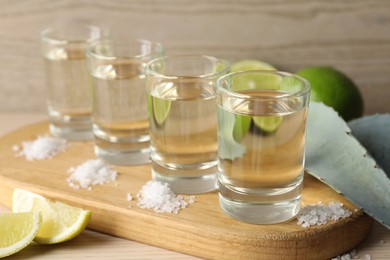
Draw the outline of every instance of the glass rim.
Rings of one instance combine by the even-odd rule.
[[[231,72],[218,78],[216,85],[216,91],[222,92],[227,95],[242,99],[279,99],[283,98],[299,96],[303,96],[309,93],[311,88],[309,81],[302,77],[293,73],[288,72],[284,71],[274,70],[246,70],[248,71],[243,71]],[[278,95],[270,97],[262,97],[245,94],[238,92],[232,91],[222,87],[222,82],[231,77],[238,75],[244,74],[248,74],[251,73],[255,73],[272,75],[276,75],[298,79],[302,83],[303,87],[301,90],[292,93],[286,92],[282,92]],[[273,90],[271,89],[263,89],[266,90]]]
[[[159,42],[155,42],[148,40],[143,39],[123,40],[107,39],[105,40],[99,40],[97,41],[87,48],[87,55],[96,58],[103,60],[113,60],[136,59],[140,59],[147,58],[152,56],[156,53],[164,53],[165,50],[163,45]],[[118,56],[114,55],[104,55],[95,51],[98,46],[110,45],[111,44],[114,46],[133,46],[146,43],[153,48],[158,48],[159,52],[153,51],[146,53],[148,54],[128,55],[129,56],[122,55]]]
[[[152,76],[156,78],[167,79],[199,79],[218,78],[223,75],[224,75],[230,71],[230,64],[227,60],[221,59],[211,55],[206,55],[186,54],[182,54],[178,55],[169,55],[156,58],[148,62],[146,66],[146,75]],[[151,65],[159,61],[170,59],[172,59],[173,58],[200,58],[214,61],[223,63],[226,67],[220,71],[204,74],[195,76],[181,75],[168,75],[159,73],[154,70],[151,69]]]
[[[55,26],[44,29],[41,33],[40,35],[41,37],[41,41],[50,43],[55,44],[69,44],[86,43],[90,43],[100,38],[101,37],[86,37],[85,39],[71,40],[62,39],[58,39],[58,37],[54,37],[50,36],[52,32],[53,33],[60,30],[63,26]],[[80,26],[87,30],[85,31],[95,32],[99,32],[99,35],[102,36],[105,30],[95,25],[82,25]]]

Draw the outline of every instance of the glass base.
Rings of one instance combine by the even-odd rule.
[[[219,203],[224,212],[233,218],[243,222],[254,224],[273,224],[287,221],[295,217],[301,209],[301,199],[303,179],[301,178],[295,183],[288,187],[273,189],[236,189],[223,184],[220,179],[218,180],[219,192]]]
[[[133,165],[137,165],[150,163],[150,153],[148,148],[143,149],[134,151],[124,151],[106,150],[101,148],[97,146],[95,146],[95,153],[98,157],[111,164],[118,165],[122,165],[126,166]]]
[[[155,164],[157,163],[152,162],[152,178],[157,181],[164,182],[168,183],[172,191],[178,194],[198,194],[205,193],[213,191],[217,189],[217,175],[215,167],[206,170],[212,170],[215,169],[215,171],[211,173],[208,171],[203,175],[197,174],[198,175],[191,174],[189,169],[186,175],[182,170],[180,175],[164,175],[155,170],[161,167]]]
[[[61,138],[74,141],[82,141],[93,140],[93,135],[91,127],[71,127],[73,128],[67,127],[58,127],[53,124],[50,124],[49,127],[50,133],[55,137]]]
[[[301,198],[285,202],[278,203],[262,204],[254,204],[230,200],[223,197],[220,193],[219,198],[220,205],[224,212],[234,219],[244,222],[254,224],[274,224],[284,222],[289,220],[295,217],[298,213],[301,207]]]

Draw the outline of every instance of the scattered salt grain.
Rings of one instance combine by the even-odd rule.
[[[126,196],[127,201],[132,201],[133,199],[133,195],[132,197],[131,193],[127,193]],[[126,208],[131,209],[132,207],[132,205],[128,205],[128,207]]]
[[[195,201],[195,196],[192,195],[185,198],[188,200],[188,204],[193,204]]]
[[[25,156],[26,160],[31,161],[38,160],[49,159],[62,152],[67,148],[67,140],[53,137],[47,136],[38,136],[35,140],[31,141],[26,141],[22,142],[21,146],[15,145],[12,148],[13,151],[16,152],[16,156],[19,157]]]
[[[303,208],[301,210],[297,217],[298,221],[297,224],[303,227],[308,227],[316,225],[325,225],[328,221],[332,220],[334,221],[348,217],[353,213],[346,208],[339,202],[329,202],[327,205],[320,203],[316,205],[310,205]]]
[[[93,185],[100,185],[111,182],[115,181],[117,177],[117,172],[111,168],[113,167],[100,159],[95,160],[88,160],[75,168],[73,167],[68,170],[71,175],[67,180],[70,186],[75,189],[84,188],[91,190]]]
[[[153,209],[157,213],[173,213],[177,214],[180,210],[186,208],[189,202],[187,203],[184,196],[173,193],[168,184],[157,181],[151,181],[147,182],[141,189],[137,195],[138,199],[138,207],[145,209]],[[195,200],[195,196],[189,196],[191,197],[189,200],[192,204]]]
[[[14,152],[18,152],[20,148],[19,147],[18,145],[14,145],[13,144],[12,149]]]

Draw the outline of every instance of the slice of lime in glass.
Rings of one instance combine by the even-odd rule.
[[[170,100],[162,99],[155,97],[151,96],[152,101],[153,113],[154,118],[158,126],[162,126],[165,122],[169,114],[171,106],[171,102]]]
[[[237,114],[236,116],[235,114],[235,120],[233,128],[233,139],[237,142],[238,142],[242,141],[248,132],[250,128],[251,122],[251,116]]]
[[[263,133],[268,134],[275,132],[279,127],[282,122],[283,118],[280,116],[269,116],[265,117],[261,116],[255,116],[254,115],[253,120],[255,124]]]
[[[278,90],[280,87],[280,82],[281,80],[280,76],[272,74],[252,74],[248,73],[248,74],[237,75],[234,79],[233,77],[231,91],[238,91],[256,89],[273,89]],[[232,72],[248,71],[255,70],[277,70],[274,66],[264,62],[256,60],[242,60],[233,64],[231,67]]]
[[[147,96],[148,110],[148,116],[154,115],[153,114],[153,96],[148,94]]]

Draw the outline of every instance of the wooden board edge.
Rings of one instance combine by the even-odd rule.
[[[62,193],[55,195],[47,189],[33,185],[27,185],[8,180],[0,175],[1,188],[0,196],[8,201],[6,206],[11,207],[12,192],[14,188],[22,188],[41,195],[53,200],[57,200],[92,211],[92,218],[88,228],[102,233],[113,235],[131,240],[187,254],[210,259],[248,259],[253,258],[265,260],[272,259],[277,255],[282,259],[326,259],[334,256],[342,252],[346,252],[351,250],[364,239],[370,230],[373,222],[372,218],[365,214],[357,215],[352,219],[345,219],[337,222],[335,227],[328,231],[325,236],[318,236],[316,228],[306,229],[296,233],[297,237],[283,239],[284,249],[280,250],[281,240],[260,239],[256,237],[244,237],[237,233],[225,234],[211,230],[199,230],[198,226],[169,221],[159,222],[156,218],[142,219],[132,214],[131,209],[112,207],[107,208],[105,204],[96,202],[91,204],[88,200],[79,199],[75,204],[75,197]],[[350,243],[340,243],[340,239],[347,241]],[[149,233],[148,230],[155,230]]]

